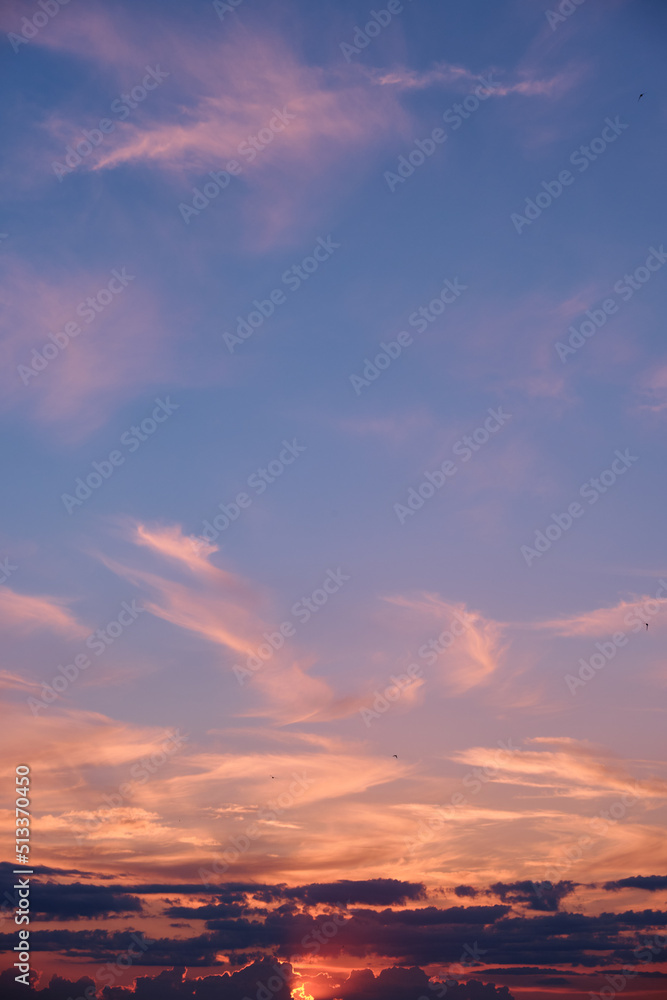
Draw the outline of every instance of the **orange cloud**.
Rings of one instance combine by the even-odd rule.
[[[433,644],[429,648],[425,662],[432,662],[442,678],[455,694],[462,694],[476,687],[488,684],[503,662],[506,645],[503,640],[504,625],[485,618],[479,611],[469,611],[463,603],[454,603],[441,598],[435,594],[424,593],[414,597],[397,596],[384,598],[388,603],[408,609],[422,618],[433,620]]]

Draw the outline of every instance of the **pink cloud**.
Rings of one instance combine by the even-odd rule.
[[[511,82],[498,81],[495,70],[490,70],[474,73],[465,67],[446,63],[439,63],[431,69],[422,72],[405,68],[388,71],[377,70],[370,74],[375,84],[382,86],[392,86],[401,90],[424,89],[440,86],[452,87],[465,92],[473,91],[475,87],[492,85],[493,96],[502,97],[517,94],[529,96],[558,97],[575,86],[580,81],[580,72],[571,71],[562,71],[548,78],[534,76],[527,71],[519,72],[516,79]]]
[[[56,598],[16,593],[7,586],[1,586],[0,591],[0,621],[6,627],[25,633],[30,633],[43,630],[50,630],[73,638],[86,636],[89,630],[77,621],[68,609],[66,600]]]
[[[436,594],[426,593],[414,596],[395,596],[384,598],[388,603],[409,610],[423,620],[432,620],[432,639],[437,641],[441,635],[445,635],[439,647],[432,648],[433,668],[454,694],[462,694],[474,688],[488,684],[496,674],[503,662],[506,649],[503,624],[485,618],[479,611],[469,611],[464,604],[447,601]]]
[[[238,161],[243,171],[235,184],[253,195],[242,203],[254,223],[252,240],[261,248],[282,237],[290,241],[322,215],[322,194],[356,179],[374,155],[378,143],[400,134],[409,135],[409,117],[387,89],[369,87],[358,67],[326,69],[304,63],[284,37],[256,26],[248,31],[240,21],[222,31],[212,16],[210,32],[184,34],[170,25],[151,21],[141,42],[142,15],[138,11],[132,22],[120,11],[111,13],[96,5],[80,11],[74,30],[54,20],[43,40],[44,45],[99,63],[120,91],[140,82],[146,65],[158,65],[170,76],[78,169],[106,170],[127,163],[147,164],[166,172],[182,191],[181,201],[192,200],[192,185],[209,181],[208,171],[220,171],[231,158]],[[64,111],[56,124],[47,126],[57,140],[52,149],[53,155],[88,125]],[[264,134],[254,158],[238,149],[242,143],[273,125],[276,131]],[[285,123],[276,120],[276,110],[292,117]]]
[[[610,635],[615,632],[639,631],[649,617],[649,627],[665,627],[667,620],[658,617],[653,622],[653,616],[658,615],[667,608],[667,596],[656,599],[654,596],[643,595],[632,600],[623,600],[611,607],[596,609],[576,615],[538,623],[530,627],[552,631],[558,635],[570,637],[583,636],[597,637]]]
[[[0,349],[1,370],[0,381],[4,406],[27,410],[38,423],[54,425],[68,440],[79,441],[103,424],[120,400],[132,398],[150,381],[157,383],[165,380],[172,363],[165,352],[164,329],[151,294],[138,275],[88,323],[77,309],[89,297],[95,298],[100,290],[108,291],[109,282],[119,285],[110,272],[81,273],[48,280],[15,261],[10,268],[11,279],[0,294],[0,313],[9,332]],[[62,336],[67,323],[76,323],[81,333],[72,337]]]

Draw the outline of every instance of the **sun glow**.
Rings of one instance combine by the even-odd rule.
[[[291,997],[295,1000],[314,1000],[313,996],[305,991],[305,987],[303,985],[299,985],[291,991]]]

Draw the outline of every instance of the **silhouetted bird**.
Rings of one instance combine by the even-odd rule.
[[[395,754],[391,756],[395,757],[394,758],[398,759],[397,755]]]
[[[649,625],[648,623],[647,623],[645,623],[645,626],[648,631]]]
[[[643,93],[639,95],[638,101],[642,99],[641,98],[645,95]]]

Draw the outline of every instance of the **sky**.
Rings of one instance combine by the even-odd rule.
[[[450,0],[330,1],[178,0],[6,0],[0,13],[2,101],[0,436],[5,455],[0,564],[3,837],[0,978],[5,996],[62,1000],[377,1000],[573,1000],[617,996],[655,1000],[667,995],[667,870],[664,723],[667,565],[661,545],[665,489],[664,438],[667,409],[664,47],[667,13],[660,0]],[[30,774],[30,985],[16,981],[15,775]]]

